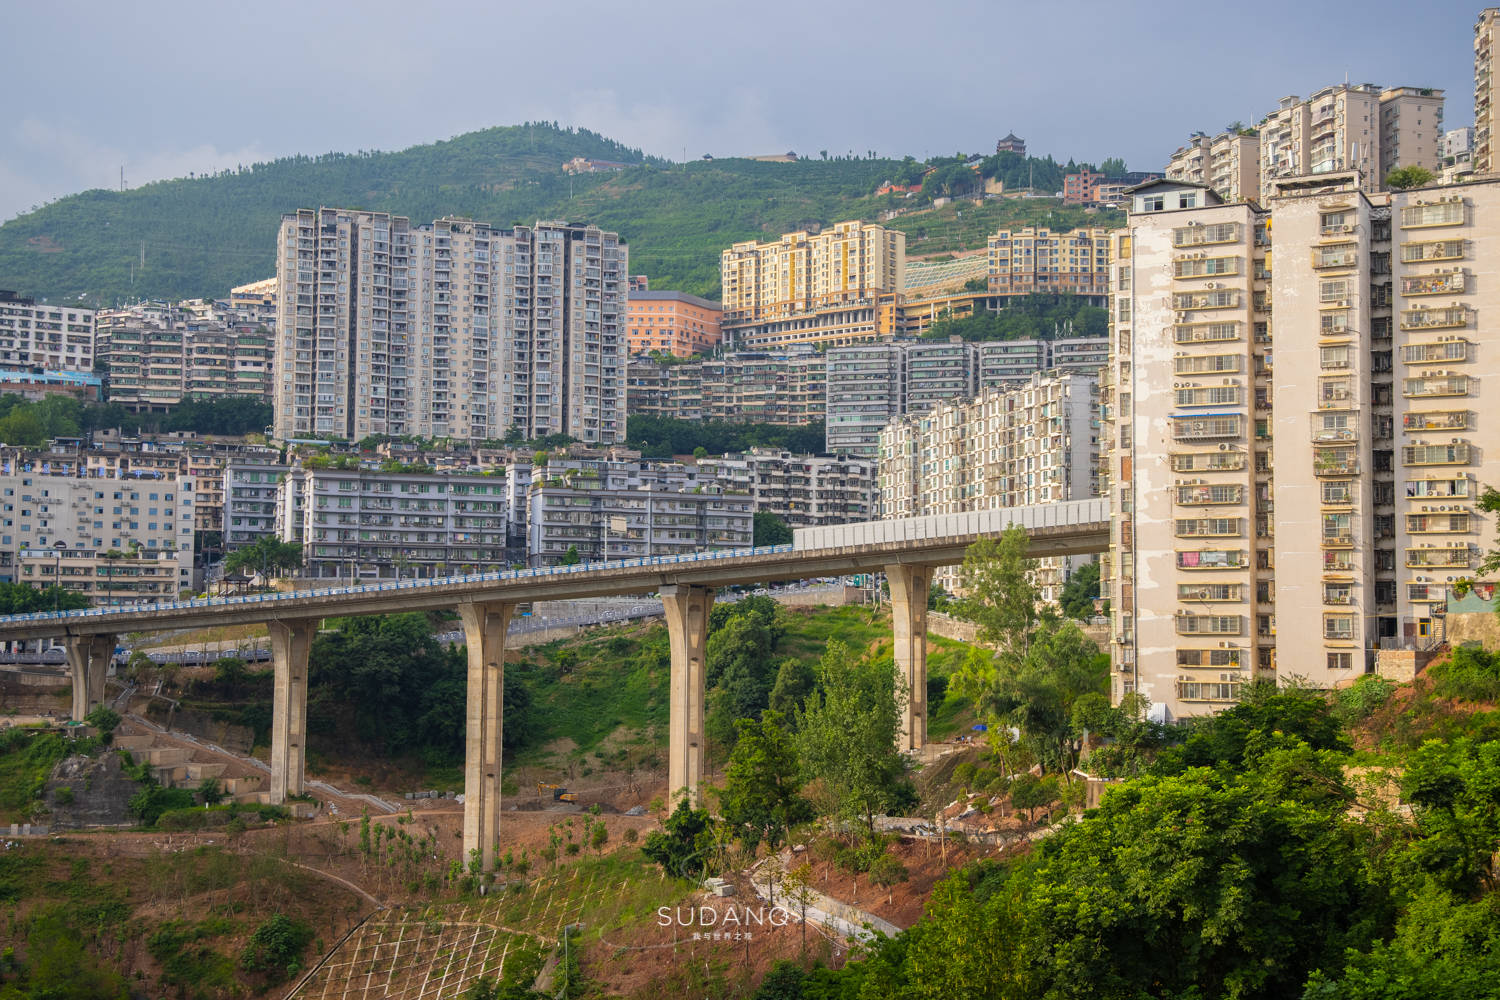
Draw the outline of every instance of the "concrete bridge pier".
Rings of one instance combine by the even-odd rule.
[[[668,628],[671,654],[668,789],[673,808],[680,793],[686,792],[691,805],[698,806],[706,743],[705,716],[706,643],[709,614],[714,597],[714,588],[698,585],[667,585],[660,590]]]
[[[933,568],[929,566],[891,564],[884,567],[891,593],[895,664],[907,690],[902,709],[903,725],[898,734],[898,745],[901,750],[920,749],[927,741],[926,662],[927,606]]]
[[[485,872],[493,869],[499,835],[501,800],[501,769],[503,718],[504,640],[515,606],[514,602],[470,602],[457,605],[468,647],[463,851],[466,865],[477,856]]]
[[[65,656],[72,682],[72,699],[71,716],[76,721],[82,721],[92,709],[103,704],[104,699],[106,675],[115,644],[115,636],[110,633],[79,636],[65,636],[64,641]]]
[[[272,804],[283,804],[289,795],[301,795],[304,790],[308,661],[311,642],[316,632],[317,619],[273,620],[268,622],[274,670],[270,800]]]

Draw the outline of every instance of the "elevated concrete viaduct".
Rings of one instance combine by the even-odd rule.
[[[706,640],[709,612],[718,587],[883,571],[890,583],[896,664],[909,694],[903,707],[902,749],[918,749],[926,742],[926,603],[933,567],[958,563],[973,542],[1018,524],[1028,532],[1032,557],[1103,552],[1109,541],[1109,512],[1103,499],[1022,508],[797,530],[792,545],[391,583],[228,598],[188,600],[118,609],[93,609],[0,617],[0,641],[62,637],[73,682],[73,716],[80,719],[103,701],[105,672],[118,634],[264,622],[271,632],[274,672],[271,802],[280,802],[304,788],[308,655],[319,621],[328,618],[456,608],[463,624],[468,654],[464,842],[465,858],[477,851],[486,870],[493,866],[500,816],[504,638],[517,603],[661,592],[671,645],[669,788],[696,800],[703,769]]]

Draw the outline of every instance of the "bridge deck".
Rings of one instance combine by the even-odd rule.
[[[1105,500],[1088,500],[1042,506],[798,530],[794,544],[745,550],[721,550],[674,557],[652,557],[560,567],[501,571],[439,578],[222,598],[194,599],[131,607],[38,613],[0,617],[0,642],[70,635],[106,634],[441,609],[469,602],[524,602],[655,592],[669,585],[723,586],[875,571],[888,564],[949,565],[962,561],[967,546],[1014,523],[1027,529],[1034,557],[1082,554],[1104,550],[1109,542],[1109,516]]]

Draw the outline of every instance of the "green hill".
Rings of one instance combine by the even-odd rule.
[[[503,225],[551,217],[591,222],[619,232],[631,247],[631,271],[650,274],[655,286],[715,296],[718,288],[718,252],[731,242],[852,218],[874,218],[883,210],[913,203],[870,195],[880,183],[920,165],[887,159],[818,159],[779,164],[732,158],[671,165],[594,133],[540,123],[488,129],[401,151],[291,157],[207,176],[157,182],[124,192],[93,190],[66,197],[0,226],[0,286],[36,296],[108,304],[140,297],[174,298],[225,294],[230,286],[274,274],[274,234],[283,212],[323,205],[390,211],[423,223],[449,214]],[[945,252],[982,246],[985,234],[1004,221],[1084,222],[1083,214],[1048,198],[1027,202],[992,202],[957,219],[955,207],[901,216],[890,224],[913,232],[909,253]],[[624,171],[568,176],[560,166],[578,156],[630,163]],[[1060,172],[1051,159],[1038,159],[1038,178]]]

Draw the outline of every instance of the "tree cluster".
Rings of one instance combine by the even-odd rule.
[[[233,436],[262,431],[272,420],[271,405],[253,397],[228,397],[214,400],[186,401],[173,407],[169,413],[137,414],[115,403],[83,403],[74,398],[54,395],[33,402],[13,393],[0,396],[0,443],[36,448],[57,437],[77,437],[96,430],[119,429],[131,433],[145,431],[195,431],[202,434]]]
[[[1242,704],[1171,736],[1176,746],[1158,755],[1142,776],[1108,793],[1099,808],[1041,841],[1029,855],[972,865],[935,887],[922,922],[836,973],[822,968],[779,984],[780,996],[1047,998],[1067,997],[1264,998],[1300,997],[1304,1000],[1459,998],[1496,995],[1500,988],[1500,885],[1494,861],[1500,842],[1500,743],[1463,738],[1425,744],[1407,760],[1395,804],[1354,778],[1353,757],[1328,700],[1314,691],[1254,689]]]
[[[670,458],[676,455],[692,454],[700,447],[709,455],[743,452],[753,447],[778,448],[801,454],[821,454],[825,447],[825,431],[823,422],[794,427],[757,423],[701,422],[635,415],[627,419],[627,445],[640,450],[645,458]]]
[[[461,759],[466,722],[467,658],[465,648],[439,645],[425,613],[331,619],[328,628],[314,640],[310,654],[309,729],[316,739],[351,734],[359,743],[390,755],[414,754],[440,764]],[[502,739],[507,750],[522,745],[529,730],[530,694],[521,682],[508,674],[505,680]]]
[[[1108,310],[1088,304],[1082,296],[1068,294],[1034,293],[1015,299],[997,313],[980,312],[965,317],[941,319],[931,325],[923,335],[923,339],[946,339],[953,336],[975,342],[1033,339],[1051,340],[1060,337],[1103,337],[1108,335]]]

